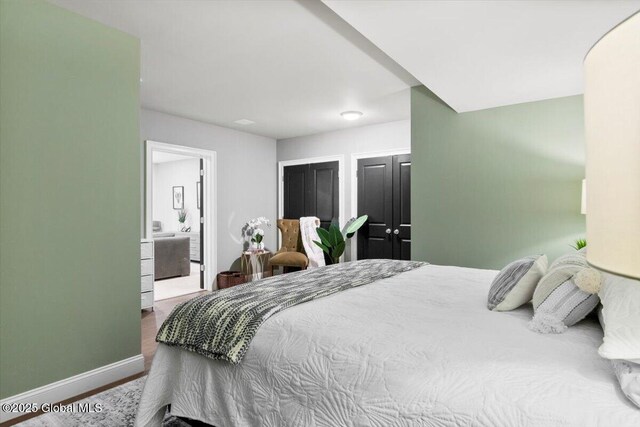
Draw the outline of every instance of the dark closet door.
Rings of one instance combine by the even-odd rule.
[[[368,214],[368,222],[358,231],[358,259],[365,259],[380,258],[389,259],[393,258],[393,249],[391,239],[393,217],[392,160],[391,156],[384,157],[360,159],[358,163],[357,177],[358,181],[358,216]]]
[[[284,192],[283,196],[284,202],[284,218],[295,219],[305,216],[315,216],[320,218],[322,228],[328,228],[332,221],[337,221],[339,212],[339,165],[337,161],[302,165],[288,166],[284,168],[283,178],[284,182]]]
[[[284,202],[284,218],[291,219],[299,218],[306,215],[306,199],[309,165],[296,165],[290,166],[284,168],[283,181],[284,179],[284,192],[283,196]]]
[[[337,161],[312,164],[309,165],[308,186],[308,190],[306,198],[307,207],[305,216],[315,216],[319,218],[321,223],[321,227],[328,228],[331,223],[338,220],[339,206],[339,197],[338,182],[339,164]]]
[[[394,259],[407,260],[411,260],[411,159],[411,155],[403,155],[393,156],[393,236],[392,238]]]
[[[410,259],[411,219],[410,214],[410,155],[400,155],[374,158],[365,158],[358,161],[357,182],[358,188],[358,215],[368,215],[369,219],[358,233],[358,259],[384,258],[389,259]]]

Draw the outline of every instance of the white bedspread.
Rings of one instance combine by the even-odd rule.
[[[241,364],[236,366],[160,344],[140,402],[137,425],[160,425],[165,404],[171,403],[172,414],[195,419],[220,427],[241,426],[541,426],[640,426],[640,412],[621,394],[610,363],[596,354],[603,335],[597,322],[586,320],[559,335],[539,335],[525,327],[532,314],[528,307],[511,312],[490,312],[486,307],[487,292],[495,271],[436,266],[428,266],[286,310],[268,320],[260,329]]]

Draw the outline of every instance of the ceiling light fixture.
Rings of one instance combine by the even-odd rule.
[[[339,114],[346,120],[347,120],[351,121],[356,120],[363,116],[363,113],[359,111],[346,111]]]
[[[248,119],[238,119],[233,122],[240,125],[248,125],[255,124],[255,122]]]

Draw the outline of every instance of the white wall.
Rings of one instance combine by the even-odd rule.
[[[286,139],[277,141],[277,160],[281,161],[335,155],[344,155],[344,170],[342,174],[344,181],[345,197],[344,218],[349,219],[351,215],[351,154],[403,149],[411,150],[411,128],[410,119],[392,122],[347,129],[307,136]],[[346,248],[346,255],[350,253],[350,248]]]
[[[217,152],[217,237],[218,255],[218,271],[227,270],[239,256],[242,249],[240,231],[244,223],[250,219],[259,216],[265,216],[274,222],[274,226],[266,229],[265,243],[268,248],[276,249],[276,232],[275,221],[277,213],[277,203],[276,140],[214,125],[178,117],[142,108],[140,116],[141,139],[211,150]],[[191,187],[185,185],[185,192]]]
[[[180,225],[178,218],[178,210],[173,209],[173,186],[184,186],[184,205],[187,215],[185,226],[192,227],[193,232],[199,232],[199,211],[197,204],[196,184],[199,180],[199,159],[194,158],[190,159],[179,160],[153,164],[153,220],[162,222],[163,231],[180,231]]]

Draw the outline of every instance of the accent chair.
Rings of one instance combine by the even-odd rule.
[[[300,223],[298,219],[277,219],[277,226],[281,233],[282,237],[282,241],[280,249],[270,258],[269,263],[272,276],[275,267],[283,267],[283,273],[285,268],[292,267],[306,269],[309,263],[308,258],[304,251],[301,238],[300,227]]]

